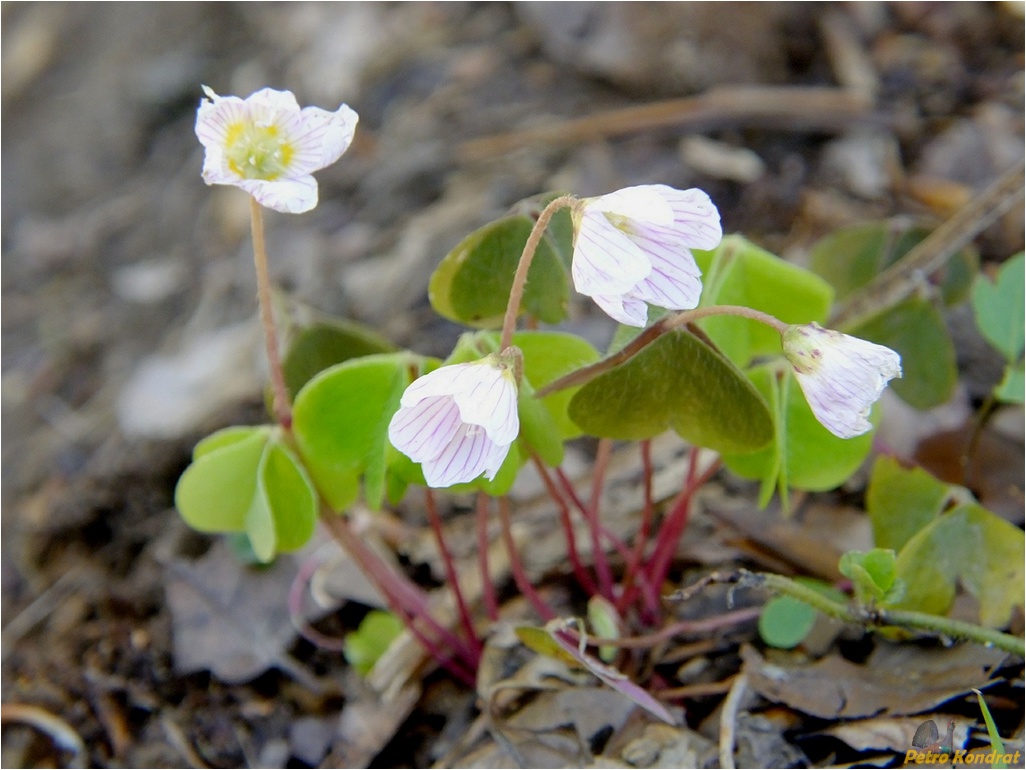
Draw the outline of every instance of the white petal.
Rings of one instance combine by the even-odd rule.
[[[353,110],[344,104],[334,113],[315,107],[308,107],[302,110],[303,123],[307,132],[302,141],[312,143],[316,141],[319,153],[318,166],[310,171],[323,168],[337,161],[348,148],[352,141],[358,121],[358,114]]]
[[[401,407],[391,419],[388,430],[389,440],[394,446],[416,462],[423,462],[437,457],[463,427],[458,408],[450,397],[431,397],[417,402],[414,406]]]
[[[579,292],[591,296],[598,294],[620,294],[628,291],[649,274],[652,267],[639,248],[621,231],[612,224],[600,210],[584,210],[575,240],[571,271],[575,286]]]
[[[436,458],[423,462],[422,467],[428,485],[435,488],[448,487],[454,484],[472,481],[480,476],[484,472],[489,460],[493,457],[495,446],[490,440],[484,430],[477,426],[469,426],[465,425]]]
[[[682,310],[697,307],[702,291],[701,272],[689,250],[679,245],[668,244],[651,228],[646,227],[636,231],[632,238],[650,261],[652,272],[632,290],[631,294],[647,302],[667,309]]]
[[[314,208],[318,201],[317,182],[311,175],[298,178],[282,178],[270,181],[266,180],[252,179],[241,180],[235,184],[250,194],[262,205],[283,213],[304,213]]]
[[[647,325],[648,315],[648,305],[639,298],[626,294],[623,295],[593,295],[592,299],[608,315],[621,324],[637,327],[643,327]]]
[[[850,438],[866,432],[872,427],[867,418],[871,408],[891,379],[901,376],[900,356],[888,348],[812,324],[788,327],[783,336],[784,355],[791,364],[804,394],[816,418],[830,431],[841,438]]]
[[[207,91],[214,96],[214,101],[202,100],[196,116],[195,132],[203,147],[224,147],[227,134],[231,126],[250,119],[250,108],[243,100],[233,96],[225,97],[219,97],[211,91]]]
[[[219,146],[210,146],[206,148],[202,173],[202,177],[207,185],[220,184],[237,184],[242,178],[229,167],[225,160],[224,154]]]
[[[477,382],[465,383],[465,387],[455,392],[454,397],[460,411],[461,419],[465,422],[483,427],[491,440],[501,444],[510,444],[519,432],[519,420],[517,406],[517,389],[509,374],[488,364],[481,364],[477,373]]]
[[[681,191],[665,185],[655,185],[673,210],[673,223],[671,228],[687,247],[708,250],[715,248],[722,239],[722,228],[719,212],[707,194],[702,190],[695,188]]]
[[[592,200],[587,204],[589,208],[618,215],[634,221],[655,224],[672,225],[674,218],[674,211],[659,188],[672,189],[657,185],[642,185],[625,188]]]
[[[300,107],[293,93],[289,91],[280,91],[269,88],[264,88],[252,94],[246,101],[252,104],[259,109],[274,113],[296,113],[300,112]]]
[[[456,364],[439,368],[420,377],[410,384],[404,392],[400,402],[402,406],[411,406],[426,398],[442,396],[451,397],[458,391],[471,387],[477,380],[474,369],[480,364]]]

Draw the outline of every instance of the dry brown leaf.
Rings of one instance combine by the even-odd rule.
[[[880,644],[866,662],[860,665],[834,655],[807,665],[782,665],[768,662],[752,647],[742,647],[743,668],[754,691],[771,701],[782,703],[810,715],[827,718],[917,714],[928,711],[944,701],[985,685],[990,681],[988,671],[996,667],[1005,656],[1004,652],[972,645],[964,645],[947,649],[925,649],[908,645]]]

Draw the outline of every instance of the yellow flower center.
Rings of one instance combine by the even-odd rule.
[[[230,169],[244,179],[260,179],[270,181],[286,174],[295,154],[294,146],[282,137],[279,128],[274,124],[263,126],[248,122],[238,122],[229,127],[225,140],[226,158]]]

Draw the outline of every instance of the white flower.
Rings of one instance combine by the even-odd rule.
[[[793,368],[805,396],[817,420],[839,438],[851,438],[867,432],[872,427],[867,418],[872,404],[876,402],[889,381],[902,375],[900,355],[889,348],[812,324],[790,327],[782,334],[783,353]]]
[[[314,107],[300,108],[292,92],[262,89],[244,100],[233,96],[221,97],[204,85],[208,99],[203,99],[198,110],[195,131],[206,151],[202,175],[207,184],[225,184],[239,186],[263,205],[285,213],[302,213],[315,207],[318,201],[317,184],[311,174],[335,162],[345,152],[352,140],[358,119],[357,113],[344,104],[334,113]]]
[[[674,311],[697,307],[702,289],[701,273],[689,249],[712,249],[720,242],[722,235],[719,213],[705,192],[694,188],[682,191],[663,185],[644,185],[626,188],[603,196],[584,200],[574,211],[575,233],[572,274],[576,290],[591,297],[611,317],[623,324],[642,327],[647,323],[648,303]]]
[[[483,473],[490,481],[498,471],[519,431],[516,379],[509,358],[493,355],[476,362],[442,367],[415,380],[403,393],[399,409],[389,424],[389,439],[395,447],[421,465],[428,486],[438,488],[475,480]]]

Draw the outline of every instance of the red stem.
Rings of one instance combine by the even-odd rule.
[[[454,594],[462,626],[467,637],[478,658],[482,648],[474,626],[473,620],[461,589],[452,555],[446,543],[441,519],[438,512],[433,493],[429,487],[425,487],[425,504],[430,525],[433,530],[446,573],[446,577]]]
[[[473,650],[462,640],[435,620],[429,613],[426,600],[419,590],[393,571],[363,540],[352,531],[344,518],[331,512],[320,518],[336,540],[357,562],[364,574],[373,581],[393,613],[400,617],[408,629],[428,651],[436,661],[457,678],[473,687],[475,682],[474,670],[477,666],[478,658]],[[443,640],[455,650],[462,659],[455,659],[415,625],[418,619],[430,628],[439,639]]]
[[[652,483],[653,479],[653,471],[651,457],[651,440],[644,440],[639,443],[642,462],[644,499],[641,524],[635,539],[635,547],[627,564],[625,576],[623,582],[623,591],[616,607],[617,611],[622,614],[626,609],[632,594],[632,587],[641,567],[641,563],[647,546],[652,517],[654,512]],[[657,600],[650,592],[649,600]]]
[[[612,574],[606,554],[601,542],[601,536],[599,530],[599,511],[602,489],[613,446],[611,439],[600,439],[593,470],[591,494],[585,515],[589,523],[596,572],[602,595],[610,601],[614,601]]]
[[[684,487],[662,525],[657,536],[657,547],[649,566],[648,575],[653,586],[660,586],[667,577],[677,545],[688,522],[691,501],[695,493],[718,469],[719,463],[714,463],[701,475],[697,475],[697,470],[699,451],[697,447],[690,450],[688,467]]]
[[[489,548],[488,527],[488,516],[490,504],[490,498],[485,492],[479,492],[477,497],[476,518],[478,561],[482,584],[483,601],[488,619],[493,622],[498,620],[499,612],[494,585],[490,573],[488,552]]]
[[[532,605],[540,617],[546,622],[557,617],[555,613],[537,592],[528,578],[512,535],[509,505],[507,496],[501,496],[499,500],[499,508],[502,536],[510,558],[511,567],[514,579],[519,589]]]
[[[575,576],[582,589],[590,595],[597,593],[597,588],[580,559],[580,555],[577,548],[576,537],[571,517],[569,505],[553,481],[543,463],[536,455],[532,455],[532,460],[550,495],[559,507],[561,523],[567,543],[568,555]]]

